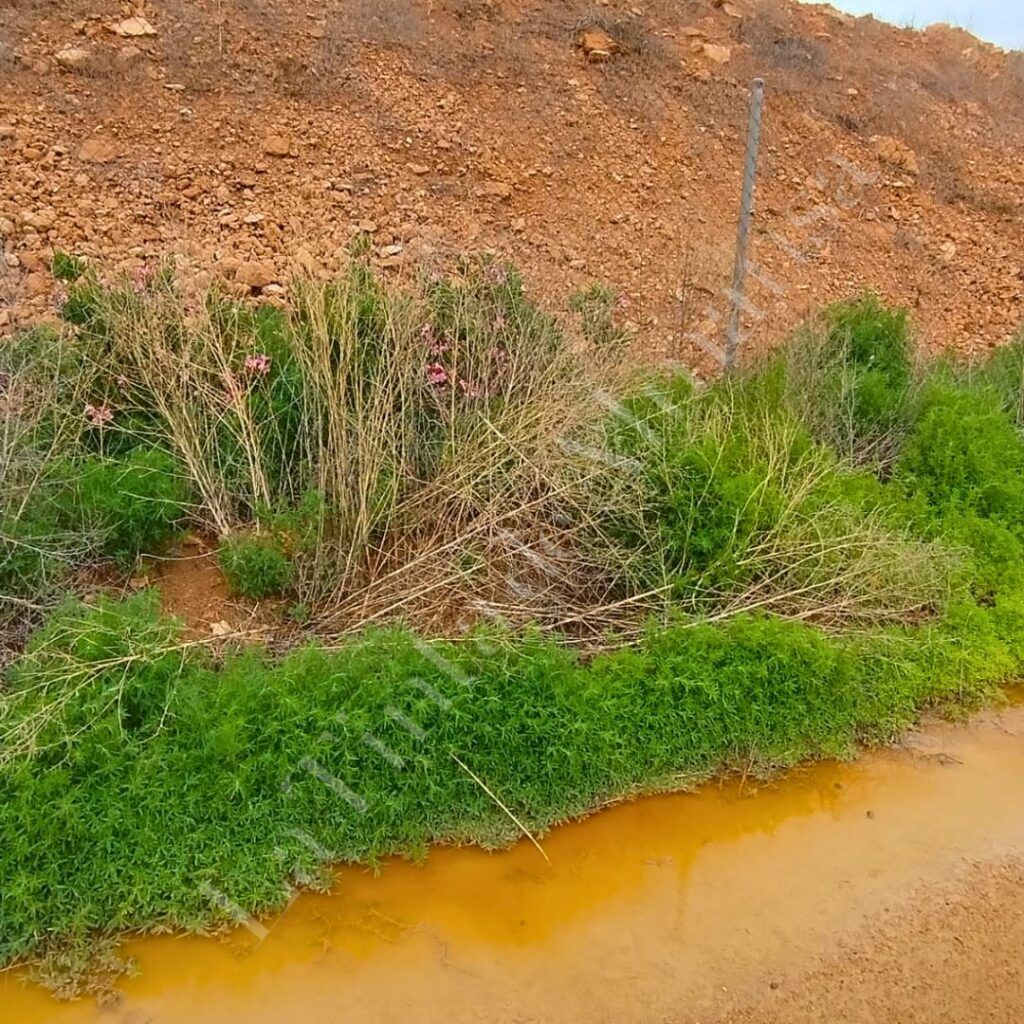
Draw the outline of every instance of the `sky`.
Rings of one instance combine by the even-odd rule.
[[[1024,49],[1024,0],[827,0],[837,8],[856,15],[869,14],[893,23],[923,28],[935,22],[944,22],[962,27],[979,37],[1008,49]]]

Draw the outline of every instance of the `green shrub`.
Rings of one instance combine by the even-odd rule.
[[[255,599],[280,595],[288,589],[293,575],[293,565],[276,540],[270,537],[257,535],[239,535],[228,539],[220,548],[219,559],[222,570],[232,591],[239,595]]]
[[[93,607],[72,601],[59,608],[31,638],[22,657],[5,673],[5,710],[13,706],[18,712],[0,725],[4,739],[0,764],[29,757],[46,767],[53,767],[68,759],[77,763],[97,741],[118,746],[126,739],[151,738],[161,728],[173,688],[190,663],[188,649],[177,646],[178,623],[161,615],[158,594],[147,590],[124,602],[101,597]]]
[[[698,392],[679,378],[654,386],[628,404],[613,433],[614,450],[638,468],[637,503],[642,515],[618,522],[619,538],[636,552],[646,552],[640,586],[671,585],[675,599],[693,612],[757,607],[835,622],[895,620],[921,609],[940,607],[949,593],[956,562],[952,552],[912,537],[909,510],[871,474],[845,468],[831,451],[817,443],[778,399],[779,375],[773,370],[738,381],[727,380]]]
[[[995,349],[986,362],[981,365],[976,374],[979,383],[991,388],[998,397],[1003,410],[1010,416],[1018,429],[1024,428],[1024,331],[1012,341]]]
[[[920,502],[928,530],[945,536],[973,552],[973,581],[977,594],[990,598],[999,590],[1012,585],[1024,575],[1024,445],[997,393],[982,385],[969,385],[939,376],[927,389],[921,414],[897,464],[897,476],[913,500]]]
[[[807,427],[815,439],[835,450],[842,458],[888,473],[915,413],[916,383],[906,311],[887,309],[874,295],[868,295],[827,308],[819,321],[805,326],[754,370],[753,376],[774,380],[779,400]]]
[[[60,530],[52,517],[36,506],[17,515],[0,513],[0,626],[19,616],[28,620],[27,610],[47,604],[67,576],[78,552],[77,538]]]
[[[856,300],[832,306],[825,314],[830,345],[835,349],[837,360],[856,373],[853,391],[853,413],[855,426],[863,433],[888,428],[900,418],[912,379],[911,344],[906,311],[902,309],[889,309],[875,296],[870,293]]]
[[[188,511],[189,488],[180,468],[168,453],[159,449],[137,448],[118,458],[95,456],[64,460],[53,467],[52,476],[61,485],[54,498],[59,523],[66,529],[78,530],[95,537],[99,552],[128,564],[143,553],[157,551],[175,532]]]
[[[87,270],[86,261],[82,258],[71,255],[59,250],[55,250],[51,262],[51,273],[56,280],[69,284],[73,283],[83,276]]]

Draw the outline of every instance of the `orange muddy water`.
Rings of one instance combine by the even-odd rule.
[[[102,1007],[93,998],[60,1004],[17,972],[0,973],[0,1021],[20,1024],[90,1022],[221,1024],[234,1021],[321,1024],[328,1022],[615,1022],[775,1020],[770,1005],[798,988],[791,980],[842,953],[839,964],[856,963],[876,992],[887,971],[895,971],[894,991],[906,988],[906,964],[915,964],[914,942],[935,944],[956,902],[944,887],[961,878],[966,900],[977,887],[970,873],[1000,864],[999,884],[1017,899],[1021,877],[1004,867],[1024,855],[1024,706],[984,713],[966,725],[932,724],[913,734],[901,748],[867,754],[855,763],[817,765],[769,783],[731,781],[689,794],[643,798],[557,829],[543,841],[549,864],[528,841],[496,854],[472,848],[434,849],[423,866],[390,861],[379,875],[345,867],[331,895],[302,895],[281,916],[218,938],[159,936],[126,942],[139,973],[119,983],[117,1001]],[[978,976],[979,991],[1003,985],[1008,1015],[954,1016],[959,1021],[1018,1019],[1021,977],[1016,950],[1008,949],[997,980]],[[878,934],[900,938],[896,967],[873,964]],[[975,938],[999,949],[999,925],[966,907],[964,920],[984,921]],[[937,928],[908,927],[907,916],[928,901],[937,907]],[[963,925],[955,962],[972,971],[970,925]],[[806,1012],[807,1020],[853,1020],[825,1002]],[[996,912],[1019,914],[999,889],[988,894]],[[941,997],[942,979],[922,973],[919,981]],[[883,1019],[946,1020],[932,1011]],[[957,983],[958,997],[971,1007],[970,981]],[[857,979],[835,981],[848,1000]],[[953,978],[958,967],[945,965],[941,976]],[[806,1019],[790,1009],[780,1019]]]

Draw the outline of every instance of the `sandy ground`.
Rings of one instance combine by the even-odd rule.
[[[679,1016],[678,1021],[700,1020],[736,1024],[820,1024],[827,1021],[848,1024],[1018,1024],[1024,1009],[1024,861],[1011,858],[976,864],[958,884],[933,886],[919,893],[912,908],[896,914],[882,913],[869,925],[841,937],[841,952],[820,959],[811,969],[771,979],[762,998],[711,1018]]]

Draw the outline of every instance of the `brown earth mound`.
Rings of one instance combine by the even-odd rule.
[[[919,33],[784,0],[544,0],[338,0],[160,0],[131,4],[91,0],[0,0],[0,330],[53,314],[54,289],[46,268],[54,247],[91,256],[105,273],[135,272],[173,253],[201,274],[222,277],[241,293],[283,298],[292,273],[336,268],[355,232],[371,235],[376,259],[401,274],[440,263],[465,250],[493,250],[521,265],[531,286],[562,307],[571,291],[597,279],[619,289],[637,331],[638,357],[706,360],[699,337],[720,343],[735,231],[750,80],[765,77],[767,96],[752,254],[758,270],[746,321],[752,346],[778,338],[811,307],[868,286],[912,308],[924,343],[974,353],[1005,340],[1020,322],[1024,284],[1024,59],[942,26]]]

